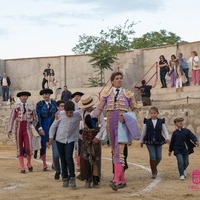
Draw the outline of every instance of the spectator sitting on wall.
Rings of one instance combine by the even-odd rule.
[[[141,93],[143,106],[147,106],[151,105],[151,101],[150,96],[151,98],[151,94],[150,89],[151,91],[152,87],[151,85],[146,85],[146,81],[144,80],[141,81],[142,86],[138,87],[134,87],[138,89],[139,89]]]

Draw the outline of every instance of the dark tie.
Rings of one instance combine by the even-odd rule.
[[[48,109],[52,108],[51,107],[51,103],[48,103]]]
[[[118,87],[115,91],[116,91],[115,97],[114,101],[116,102],[119,94],[120,89],[119,91]]]
[[[23,104],[23,114],[27,113],[26,112],[26,107],[24,102]]]

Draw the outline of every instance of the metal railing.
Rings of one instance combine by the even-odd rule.
[[[147,81],[146,79],[146,84],[148,84],[155,76],[155,80],[154,85],[151,86],[154,87],[155,87],[157,83],[158,79],[158,62],[157,62],[153,64],[144,75],[140,78],[138,82],[134,84],[131,88],[131,90],[134,90],[136,86],[137,87],[140,83],[141,85],[141,81],[145,79],[145,78],[151,71],[155,70],[155,73],[154,71],[152,75]],[[136,92],[135,97],[139,96],[137,95],[140,94],[141,91],[139,90],[140,91]]]
[[[193,97],[187,96],[187,97],[172,99],[158,100],[156,100],[152,99],[152,102],[159,102],[157,103],[162,102],[173,102],[180,101],[178,102],[185,100],[186,100],[186,103],[189,104],[190,103],[189,100],[198,100],[199,99],[200,101],[200,97]]]

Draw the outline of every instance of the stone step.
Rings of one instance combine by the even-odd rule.
[[[200,86],[187,86],[182,88],[182,91],[178,90],[180,91],[176,92],[176,88],[153,88],[151,91],[151,95],[152,93],[151,99],[153,99],[153,101],[172,101],[170,100],[179,101],[186,101],[187,103],[187,100],[190,101],[200,102]]]

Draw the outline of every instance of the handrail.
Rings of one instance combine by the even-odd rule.
[[[153,64],[148,70],[140,79],[138,82],[131,87],[131,90],[135,89],[136,86],[141,83],[141,82],[148,73],[153,69],[154,69],[155,66],[156,70],[153,74],[146,82],[147,84],[155,75],[156,77],[155,82],[153,86],[151,87],[155,87],[157,83],[158,77],[158,62],[157,62]],[[103,90],[104,90],[108,83],[109,83],[110,79],[109,79],[102,88],[99,93],[99,100],[101,95],[101,94]],[[114,72],[119,71],[119,67],[117,67]],[[140,93],[140,89],[135,95],[136,96]],[[110,88],[112,87],[111,85]]]
[[[131,90],[135,89],[136,85],[137,87],[139,83],[140,85],[141,82],[151,70],[152,70],[155,66],[156,70],[153,74],[146,82],[147,84],[151,79],[152,81],[152,79],[155,75],[155,82],[153,86],[152,87],[154,88],[156,86],[158,78],[158,62],[154,63],[140,79],[140,80],[131,87]],[[141,93],[141,90],[139,90],[135,95],[135,97],[138,96],[139,93]]]
[[[101,96],[101,94],[102,92],[110,81],[110,79],[108,79],[108,80],[104,85],[100,91],[99,94],[99,100]],[[119,71],[119,67],[118,67],[113,71],[115,72]],[[112,86],[111,84],[110,89]]]

